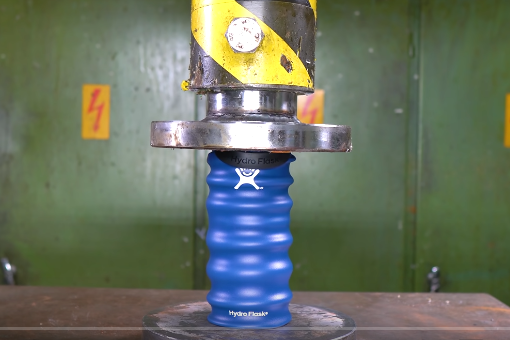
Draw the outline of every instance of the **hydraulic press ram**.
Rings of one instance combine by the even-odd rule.
[[[211,149],[208,160],[211,170],[207,178],[210,191],[207,201],[209,225],[206,241],[210,252],[207,273],[211,281],[211,289],[205,302],[180,305],[152,312],[144,318],[144,339],[218,339],[223,338],[292,339],[355,339],[355,323],[348,316],[316,307],[290,304],[292,294],[288,286],[293,266],[287,253],[292,241],[289,225],[292,202],[287,190],[293,181],[289,171],[290,163],[297,159],[290,152],[351,152],[351,129],[347,126],[302,124],[297,118],[297,95],[314,93],[317,0],[192,0],[190,79],[183,82],[182,88],[206,96],[207,116],[203,121],[155,121],[151,127],[151,145],[157,148]],[[258,329],[239,336],[240,329]],[[278,332],[267,330],[280,327]]]

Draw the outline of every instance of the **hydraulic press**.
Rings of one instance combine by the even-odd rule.
[[[182,83],[182,89],[196,92],[206,97],[206,118],[201,121],[155,121],[151,127],[151,146],[161,148],[210,149],[208,160],[211,170],[207,178],[210,191],[207,201],[209,224],[206,240],[210,253],[207,271],[212,286],[206,301],[168,307],[148,314],[144,319],[144,339],[238,339],[355,339],[355,325],[352,319],[342,314],[317,307],[290,304],[293,295],[288,285],[293,267],[287,251],[293,241],[289,226],[292,203],[288,190],[293,181],[289,168],[296,159],[290,152],[351,152],[351,127],[345,126],[303,124],[297,118],[297,96],[314,92],[317,0],[192,0],[190,78]]]

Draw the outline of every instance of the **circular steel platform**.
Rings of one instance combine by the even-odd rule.
[[[203,149],[211,150],[226,151],[313,152],[350,152],[352,148],[351,139],[351,128],[347,126],[323,125],[312,125],[299,123],[252,121],[239,122],[211,121],[158,121],[152,122],[151,137],[151,146],[164,148]]]
[[[277,340],[356,340],[356,326],[354,320],[343,314],[322,308],[311,306],[291,304],[289,308],[293,318],[291,322],[285,326],[273,329],[237,329],[221,327],[213,325],[207,321],[207,316],[211,311],[210,305],[206,302],[195,302],[197,303],[182,304],[154,311],[146,315],[143,319],[143,340],[183,340],[200,339],[204,340],[239,339],[248,340],[252,339]]]
[[[206,118],[201,121],[158,121],[152,122],[151,131],[151,143],[152,147],[168,148],[201,149],[224,151],[258,151],[281,152],[350,152],[352,148],[351,137],[351,127],[342,125],[306,124],[300,122],[297,117],[297,94],[292,92],[257,90],[229,90],[221,92],[207,94],[206,108],[207,114]]]

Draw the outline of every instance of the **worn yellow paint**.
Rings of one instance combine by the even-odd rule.
[[[298,119],[302,122],[308,124],[324,124],[324,100],[325,94],[324,90],[316,90],[313,94],[306,96],[298,96]]]
[[[189,86],[190,84],[188,80],[184,80],[184,82],[183,80],[181,84],[181,88],[183,91],[187,91],[189,90]]]
[[[317,21],[317,0],[309,0],[309,2],[313,10],[314,10],[315,18]]]
[[[504,143],[505,147],[510,148],[510,94],[507,94],[506,99],[506,115],[505,132]]]
[[[110,131],[110,85],[99,85],[85,84],[82,89],[82,139],[95,139],[104,140],[109,139]]]
[[[241,82],[245,84],[262,84],[295,86],[313,88],[313,83],[304,65],[296,54],[282,38],[261,20],[234,0],[192,0],[192,34],[200,46],[221,66]],[[228,27],[232,20],[241,17],[252,18],[256,20],[262,29],[264,37],[258,49],[253,53],[235,53],[230,46],[225,36]],[[292,63],[292,70],[289,74],[281,64],[282,54]]]

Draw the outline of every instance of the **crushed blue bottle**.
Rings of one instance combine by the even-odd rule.
[[[210,191],[207,201],[207,208],[209,219],[209,227],[206,240],[211,255],[206,269],[212,285],[207,300],[213,309],[207,320],[216,325],[237,328],[274,328],[282,326],[291,321],[289,306],[292,297],[289,282],[293,267],[288,252],[293,240],[290,231],[290,213],[293,203],[287,191],[293,182],[289,169],[296,157],[292,156],[283,164],[270,169],[251,169],[232,166],[219,159],[215,152],[210,152],[208,160],[211,170],[207,178]]]

